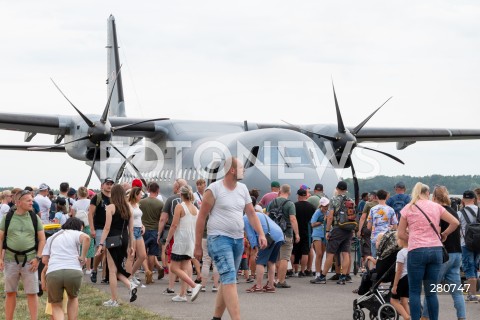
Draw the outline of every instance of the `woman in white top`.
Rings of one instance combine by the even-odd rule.
[[[63,296],[64,289],[68,297],[67,309],[68,319],[78,319],[78,296],[80,289],[83,276],[82,267],[86,262],[86,254],[89,247],[90,237],[81,231],[83,228],[83,222],[76,218],[70,218],[63,224],[62,229],[48,239],[42,253],[43,257],[42,260],[47,268],[46,274],[48,293],[48,300],[52,305],[52,314],[54,319],[64,319],[64,314],[62,306]],[[82,244],[82,251],[79,257],[79,248]]]
[[[172,298],[172,301],[179,302],[187,302],[186,296],[187,285],[193,289],[191,299],[193,302],[197,297],[201,288],[201,284],[197,284],[191,279],[192,273],[191,259],[193,258],[195,241],[195,229],[197,216],[198,212],[193,203],[194,198],[192,190],[190,186],[183,186],[180,190],[180,194],[182,202],[175,207],[174,216],[172,222],[166,241],[167,245],[174,237],[174,242],[171,253],[171,271],[179,277],[182,281],[180,294]]]
[[[75,217],[79,219],[84,223],[84,227],[83,232],[90,236],[91,236],[90,226],[89,225],[88,216],[90,201],[87,197],[88,197],[88,188],[81,186],[83,187],[79,187],[77,192],[79,199],[71,206],[71,213],[72,217]],[[95,247],[94,241],[90,241],[90,245],[86,256],[87,260],[86,265],[86,274],[89,275],[91,274],[91,258],[93,258],[95,254],[94,245]]]
[[[143,239],[143,235],[145,230],[142,221],[142,212],[139,207],[139,202],[142,198],[142,189],[138,187],[134,187],[129,191],[127,200],[132,211],[134,220],[133,227],[134,236],[135,242],[135,261],[133,255],[128,255],[127,260],[126,268],[127,272],[131,273],[133,281],[138,285],[140,284],[138,280],[134,277],[135,272],[139,269],[143,262],[146,258],[146,251],[145,244]]]
[[[10,210],[10,206],[8,204],[12,199],[12,195],[10,190],[6,190],[2,192],[0,192],[0,221],[6,213]]]

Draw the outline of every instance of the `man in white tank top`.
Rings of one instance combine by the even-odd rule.
[[[202,257],[202,238],[207,216],[209,215],[207,227],[209,255],[213,258],[218,270],[229,270],[220,275],[220,286],[213,319],[221,319],[226,307],[232,320],[240,319],[240,310],[236,282],[236,273],[239,267],[243,250],[244,227],[243,214],[245,212],[251,224],[259,236],[260,249],[266,248],[267,242],[261,224],[255,212],[247,187],[238,181],[243,179],[244,167],[237,159],[232,157],[225,161],[225,178],[210,184],[204,194],[202,204],[197,217],[194,255],[199,261]]]

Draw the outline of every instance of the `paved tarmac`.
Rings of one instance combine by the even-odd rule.
[[[310,278],[290,278],[286,281],[293,286],[288,289],[277,289],[275,293],[246,293],[246,289],[252,286],[241,278],[238,287],[242,319],[250,320],[303,319],[352,319],[353,300],[359,296],[351,292],[358,287],[361,278],[354,276],[353,282],[345,285],[337,285],[334,281],[330,281],[326,284],[309,284]],[[169,316],[175,319],[212,319],[214,304],[216,294],[211,292],[211,282],[207,288],[207,292],[201,293],[195,302],[180,303],[171,301],[172,296],[162,295],[163,290],[168,286],[165,278],[138,290],[138,299],[132,304],[150,310],[163,316]],[[439,295],[440,309],[440,320],[452,320],[457,319],[452,299],[449,295]],[[480,319],[480,304],[467,303],[467,319]],[[128,292],[123,286],[119,290],[120,298],[124,301],[128,301]],[[94,286],[109,293],[109,285],[95,284]],[[230,319],[227,310],[221,319]],[[178,282],[174,288],[177,293],[179,288]],[[91,283],[89,279],[85,275],[85,282]],[[366,309],[366,319],[369,319],[369,313]],[[143,274],[139,274],[142,279]]]

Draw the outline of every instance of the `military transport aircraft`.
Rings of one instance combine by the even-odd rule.
[[[117,181],[128,182],[138,177],[145,183],[149,181],[158,181],[163,195],[169,194],[176,178],[185,178],[193,187],[198,178],[203,177],[209,183],[222,177],[222,169],[226,159],[232,155],[240,158],[245,168],[244,181],[249,188],[257,188],[262,193],[269,192],[271,180],[291,184],[293,192],[302,184],[312,186],[319,182],[323,183],[328,194],[336,185],[338,178],[334,168],[345,168],[350,167],[354,178],[355,198],[358,199],[358,185],[351,157],[352,151],[356,148],[369,149],[383,154],[398,162],[404,163],[392,155],[359,145],[358,142],[396,142],[399,151],[418,141],[480,139],[480,130],[385,128],[364,128],[368,121],[383,105],[355,127],[348,127],[344,124],[333,85],[333,94],[337,117],[337,124],[315,124],[305,125],[256,123],[247,121],[235,122],[176,120],[167,118],[143,119],[126,117],[115,20],[111,15],[108,20],[108,78],[107,82],[108,102],[100,115],[84,114],[70,101],[53,80],[52,82],[75,110],[79,116],[9,113],[0,113],[0,129],[25,131],[25,142],[30,142],[37,133],[55,135],[53,146],[13,145],[0,145],[0,149],[11,150],[65,152],[75,159],[85,162],[92,167],[84,185],[88,186],[93,171],[100,178],[115,177]]]

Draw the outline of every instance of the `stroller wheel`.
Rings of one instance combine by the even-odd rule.
[[[353,318],[355,320],[365,320],[365,313],[360,309],[356,309],[355,311],[354,309]]]
[[[370,320],[378,320],[377,315],[377,313],[373,310],[369,312],[369,316]]]
[[[396,320],[398,319],[398,315],[396,310],[395,309],[391,304],[387,303],[385,303],[379,308],[378,313],[378,319],[381,320]]]

